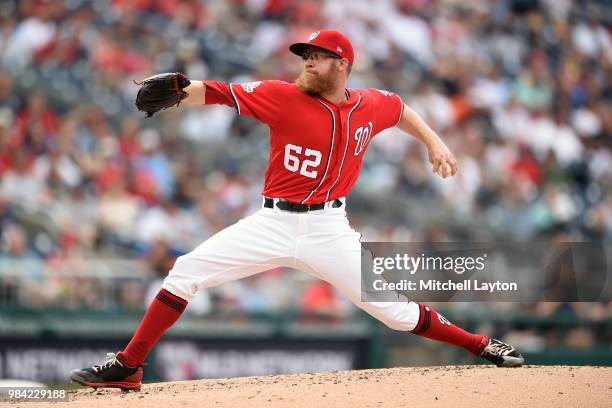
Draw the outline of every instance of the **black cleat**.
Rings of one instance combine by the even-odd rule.
[[[86,386],[97,388],[119,388],[123,390],[141,390],[143,371],[142,366],[131,368],[126,366],[119,361],[114,353],[107,353],[107,358],[102,364],[91,367],[72,370],[70,376],[71,380]]]
[[[489,338],[488,343],[480,354],[481,357],[495,364],[499,367],[521,367],[524,363],[524,358],[514,347],[499,340],[491,338]]]

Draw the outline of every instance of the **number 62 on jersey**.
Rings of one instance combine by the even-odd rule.
[[[308,148],[305,149],[300,146],[292,144],[288,144],[285,146],[284,165],[286,169],[292,172],[298,172],[302,175],[314,179],[317,177],[318,171],[314,169],[321,164],[322,155],[320,151]],[[301,156],[303,160],[299,160]]]

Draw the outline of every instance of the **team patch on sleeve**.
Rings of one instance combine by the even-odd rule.
[[[254,81],[256,82],[252,82],[241,84],[241,86],[246,93],[252,93],[258,86],[262,84],[262,81]]]
[[[394,94],[390,92],[385,90],[377,89],[376,90],[382,94],[387,97],[390,97]]]

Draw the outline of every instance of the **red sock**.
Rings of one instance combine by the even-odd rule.
[[[131,340],[124,351],[120,352],[117,357],[125,365],[129,367],[134,367],[142,365],[150,351],[165,331],[175,323],[181,315],[188,303],[187,301],[162,288],[148,308],[139,326]]]
[[[450,322],[445,318],[430,307],[419,303],[420,314],[418,323],[411,333],[435,340],[455,345],[463,348],[478,356],[488,342],[488,338],[484,336],[472,334],[458,327]]]

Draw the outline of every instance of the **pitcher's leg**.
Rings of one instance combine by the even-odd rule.
[[[279,265],[293,266],[293,244],[296,234],[292,222],[294,218],[261,210],[218,233],[189,253],[179,258],[165,280],[160,291],[147,310],[138,328],[124,351],[112,356],[104,363],[93,367],[74,370],[71,374],[72,379],[82,384],[94,387],[117,387],[127,389],[139,389],[142,376],[142,366],[146,357],[165,331],[177,321],[187,304],[199,288],[208,287],[254,274]]]
[[[362,309],[394,330],[407,331],[413,330],[418,324],[420,311],[418,304],[411,302],[364,302],[361,298],[361,245],[359,241],[360,234],[346,229],[343,233],[337,234],[333,240],[327,240],[327,245],[322,245],[318,242],[318,238],[324,239],[323,235],[319,236],[315,235],[305,250],[300,252],[300,260],[308,264],[318,277],[330,283],[357,306]]]
[[[117,357],[122,363],[128,367],[137,367],[142,365],[150,351],[165,331],[171,327],[179,318],[187,306],[187,301],[162,288],[147,309],[143,318],[132,338],[124,350],[118,353]]]
[[[349,228],[346,223],[338,222],[338,233],[333,241],[321,234],[314,234],[306,252],[312,258],[308,261],[304,259],[319,276],[334,286],[359,307],[391,328],[397,330],[408,331],[414,334],[461,347],[474,354],[485,358],[500,366],[519,366],[523,364],[522,356],[512,347],[494,339],[490,339],[485,336],[471,333],[455,325],[438,313],[430,306],[414,302],[363,302],[361,296],[361,246],[359,241],[360,235]],[[327,245],[319,245],[318,240],[327,242]]]
[[[199,289],[214,286],[245,277],[282,265],[293,266],[293,244],[296,234],[295,217],[280,213],[273,213],[272,210],[263,209],[214,235],[192,251],[178,258],[163,283],[163,288],[186,300],[190,301]]]
[[[217,233],[192,251],[178,258],[163,284],[162,289],[150,307],[156,313],[147,313],[135,335],[125,349],[118,357],[128,366],[141,365],[152,348],[161,336],[179,317],[188,302],[196,293],[198,289],[213,286],[255,274],[289,262],[292,249],[290,235],[292,226],[291,219],[262,210]]]

